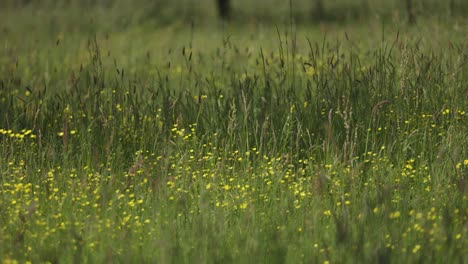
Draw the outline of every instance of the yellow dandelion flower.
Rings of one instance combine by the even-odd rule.
[[[314,67],[310,66],[306,69],[306,74],[309,76],[314,76],[316,72],[315,71]]]
[[[414,254],[418,252],[421,248],[421,247],[419,244],[415,246],[412,251]]]
[[[397,211],[390,213],[389,218],[392,219],[396,219],[400,217],[401,215],[400,211]]]

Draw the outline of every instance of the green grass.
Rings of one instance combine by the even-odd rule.
[[[17,7],[7,1],[0,14],[5,20],[0,29],[0,260],[4,263],[108,263],[369,263],[465,263],[468,259],[468,108],[467,19],[462,15],[433,14],[437,2],[417,5],[420,15],[417,26],[406,26],[403,6],[382,0],[361,12],[354,1],[337,1],[329,6],[331,20],[312,23],[303,18],[304,2],[298,2],[292,18],[287,6],[267,7],[255,17],[253,7],[237,4],[238,18],[228,24],[217,20],[211,3],[207,1],[176,19],[173,14],[182,7],[167,5],[165,9],[147,8],[142,0],[131,8],[125,0],[88,9],[72,0],[70,5],[33,4]],[[332,6],[355,6],[358,15],[346,15]],[[465,6],[459,2],[458,14],[468,13]]]

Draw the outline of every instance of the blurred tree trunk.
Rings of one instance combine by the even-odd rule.
[[[230,17],[231,9],[230,0],[217,0],[218,12],[219,16],[223,19],[227,19]]]
[[[454,16],[455,4],[455,0],[450,0],[449,9],[449,14],[450,16]]]
[[[315,10],[314,8],[313,13],[315,17],[315,18],[320,19],[324,17],[325,13],[324,9],[323,0],[315,0]]]
[[[408,16],[408,20],[409,24],[413,24],[417,21],[416,20],[414,12],[413,4],[412,0],[406,0],[406,7]]]

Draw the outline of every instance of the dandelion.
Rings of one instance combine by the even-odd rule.
[[[400,211],[397,211],[390,213],[389,218],[392,219],[396,219],[400,217],[401,215]]]
[[[3,260],[3,264],[18,264],[18,261],[13,259],[7,259],[9,258]]]
[[[315,71],[314,67],[310,66],[308,68],[307,66],[306,72],[307,76],[311,76],[310,77],[314,76],[316,72]]]

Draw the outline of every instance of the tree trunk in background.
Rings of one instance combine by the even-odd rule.
[[[315,18],[320,19],[324,17],[324,8],[323,1],[321,0],[315,0],[315,10],[314,8],[313,13],[315,17]]]
[[[219,16],[223,19],[228,19],[230,15],[231,9],[230,0],[217,0],[218,12]]]
[[[408,20],[409,24],[413,24],[417,21],[416,20],[414,12],[412,0],[406,0],[406,7],[408,16]]]
[[[455,4],[455,0],[450,0],[449,11],[450,14],[449,14],[451,17],[454,16]]]

